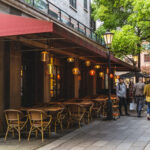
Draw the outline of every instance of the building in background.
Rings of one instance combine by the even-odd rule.
[[[140,58],[141,58],[140,63],[141,61],[141,71],[144,73],[146,73],[150,75],[150,43],[146,41],[143,41],[142,46],[142,52]]]

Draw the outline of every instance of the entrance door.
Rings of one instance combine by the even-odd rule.
[[[32,106],[36,104],[41,103],[43,100],[43,72],[44,64],[41,63],[44,63],[40,61],[40,53],[34,52],[24,52],[22,58],[22,86],[22,106]]]

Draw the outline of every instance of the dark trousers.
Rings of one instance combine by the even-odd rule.
[[[122,105],[123,105],[125,110],[125,114],[128,114],[127,109],[127,102],[126,98],[122,97],[119,97],[119,107],[120,115],[122,115]]]
[[[138,116],[141,116],[141,112],[144,104],[144,97],[142,96],[137,96],[136,98],[137,108],[137,112]]]
[[[147,114],[150,114],[150,102],[147,102]]]

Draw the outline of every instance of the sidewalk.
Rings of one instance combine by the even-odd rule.
[[[39,150],[150,150],[150,121],[147,121],[145,116],[140,118],[138,118],[134,115],[128,117],[124,116],[119,119],[120,120],[114,121],[95,121],[88,125],[82,128],[76,130],[64,136],[53,142],[38,149]]]
[[[54,133],[49,137],[45,137],[45,139],[43,143],[41,141],[41,135],[37,138],[35,138],[34,134],[33,136],[29,142],[27,141],[26,137],[22,137],[22,139],[20,143],[17,138],[17,136],[15,139],[10,136],[7,141],[4,141],[4,138],[0,138],[0,150],[150,150],[150,121],[146,121],[145,113],[142,118],[137,118],[136,116],[132,114],[132,115],[128,117],[124,116],[119,119],[115,121],[114,120],[110,121],[103,121],[99,120],[93,121],[88,125],[86,125],[79,129],[74,130],[73,132],[72,128],[70,131],[66,130],[55,135]]]

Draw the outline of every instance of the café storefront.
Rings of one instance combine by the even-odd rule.
[[[1,19],[0,30],[0,81],[1,79],[0,88],[0,100],[1,104],[0,113],[2,117],[3,109],[14,108],[22,106],[32,106],[39,103],[45,103],[51,101],[56,101],[61,99],[78,98],[84,97],[86,96],[99,94],[107,89],[107,73],[108,67],[107,63],[108,57],[105,48],[84,37],[80,36],[75,32],[66,28],[61,25],[60,26],[52,22],[44,21],[35,19],[16,16],[12,15],[0,14]],[[112,86],[114,79],[114,71],[121,71],[134,70],[134,67],[131,66],[111,55],[112,71]]]

